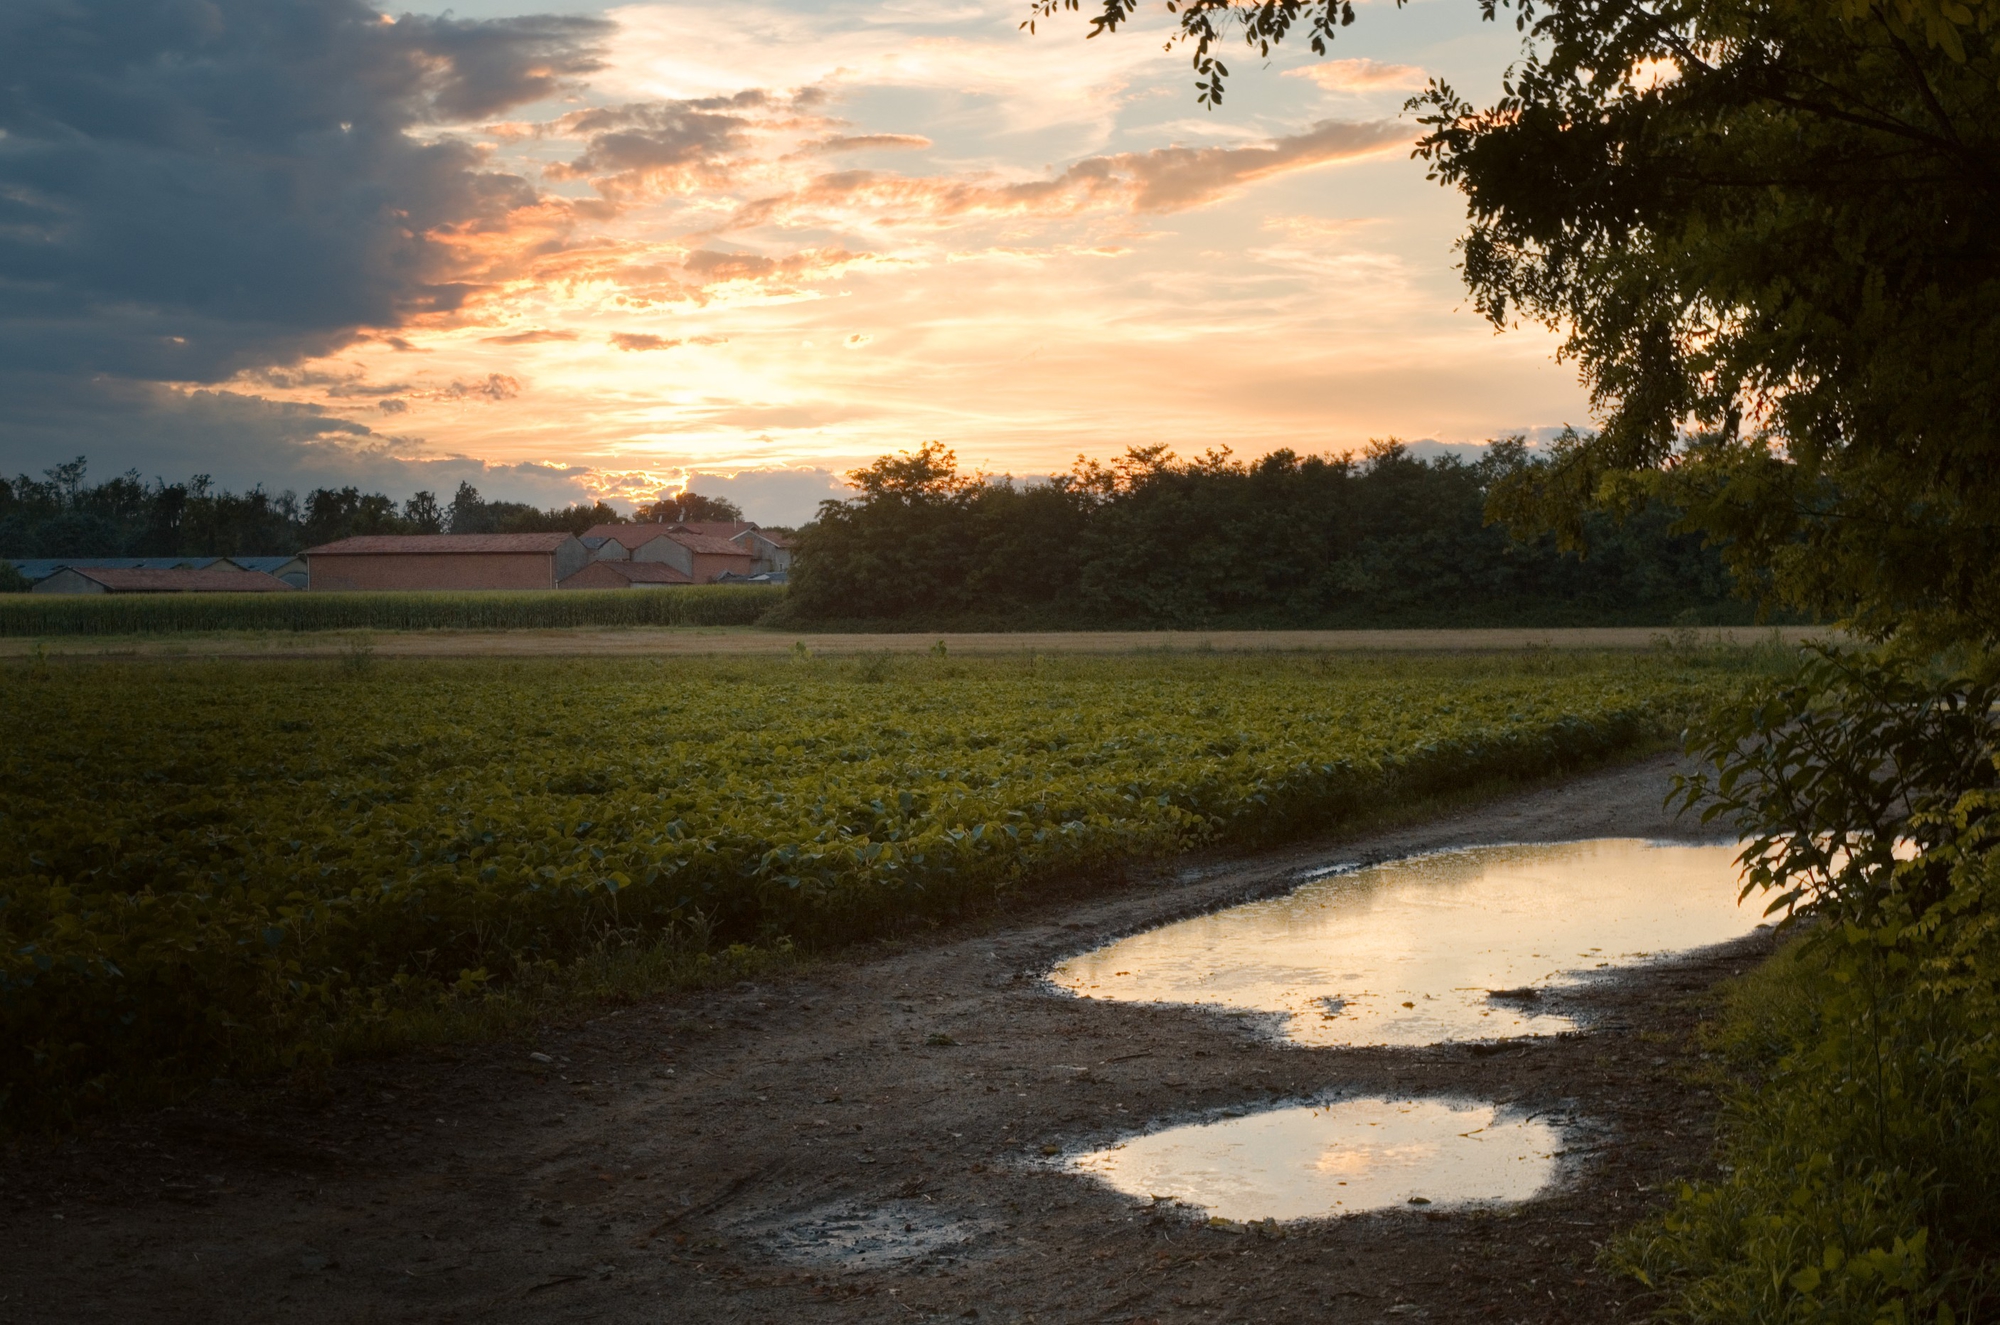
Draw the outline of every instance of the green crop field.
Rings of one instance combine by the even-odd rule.
[[[1534,777],[1588,764],[1677,731],[1694,705],[1737,684],[1753,655],[1561,655],[1544,652],[1479,658],[1182,655],[1146,657],[384,661],[8,665],[0,715],[0,1119],[54,1115],[155,1082],[315,1062],[362,1027],[393,1043],[396,1022],[455,1001],[504,999],[523,979],[562,968],[611,933],[653,941],[818,946],[994,906],[1038,879],[1086,879],[1142,857],[1333,830],[1353,816],[1496,779]]]
[[[748,625],[783,602],[784,589],[759,585],[711,585],[620,591],[457,592],[54,595],[0,594],[0,636],[99,636],[247,630],[280,631],[467,629],[478,630],[572,627]]]

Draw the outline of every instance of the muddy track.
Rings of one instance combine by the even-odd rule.
[[[1587,1032],[1508,1044],[1399,1050],[1295,1048],[1264,1037],[1255,1018],[1065,998],[1038,978],[1054,961],[1112,935],[1283,887],[1299,869],[1465,844],[1610,836],[1698,838],[1659,810],[1670,763],[1658,759],[1366,839],[1185,868],[983,930],[908,944],[781,982],[655,1000],[543,1039],[544,1063],[511,1046],[407,1056],[342,1071],[330,1094],[188,1107],[96,1129],[59,1147],[19,1146],[0,1160],[0,1321],[1039,1321],[1605,1321],[1640,1317],[1644,1303],[1594,1263],[1604,1240],[1709,1161],[1715,1102],[1700,1085],[1691,1031],[1712,984],[1762,955],[1761,938],[1590,986],[1565,1004]],[[1478,1096],[1574,1123],[1562,1185],[1506,1212],[1401,1211],[1289,1226],[1280,1238],[1220,1230],[1058,1172],[1045,1153],[1192,1116],[1357,1094]]]

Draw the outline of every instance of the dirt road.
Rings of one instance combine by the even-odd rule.
[[[188,1108],[101,1128],[57,1148],[20,1146],[0,1161],[0,1321],[377,1322],[1382,1321],[1600,1322],[1635,1317],[1634,1289],[1595,1266],[1597,1246],[1706,1160],[1715,1102],[1690,1080],[1694,999],[1764,951],[1759,939],[1605,984],[1573,1000],[1588,1033],[1491,1046],[1351,1050],[1284,1047],[1239,1016],[1064,998],[1039,979],[1053,962],[1115,934],[1282,888],[1301,868],[1481,842],[1696,834],[1659,811],[1669,762],[1658,759],[1358,841],[1181,868],[974,932],[920,939],[776,983],[649,1001],[526,1046],[409,1056],[343,1071],[327,1097]],[[1367,1093],[1460,1095],[1511,1102],[1572,1123],[1565,1184],[1520,1208],[1488,1213],[1402,1211],[1290,1226],[1281,1239],[1220,1230],[1056,1171],[1044,1148],[1104,1142],[1150,1123],[1227,1109]]]
[[[273,632],[139,637],[0,638],[0,657],[26,655],[40,645],[53,656],[283,658],[345,655],[360,638],[379,656],[455,657],[783,655],[802,644],[817,654],[924,653],[942,641],[951,654],[1190,652],[1341,651],[1370,652],[1432,651],[1469,652],[1547,647],[1561,649],[1646,649],[1671,633],[1663,628],[1635,627],[1531,629],[1284,631],[1138,631],[900,634],[822,634],[739,628],[664,628],[282,633]],[[1690,637],[1702,643],[1753,644],[1776,637],[1789,644],[1828,634],[1823,627],[1705,627]]]

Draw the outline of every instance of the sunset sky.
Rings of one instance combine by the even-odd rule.
[[[33,472],[85,452],[97,477],[120,469],[280,488],[351,482],[400,496],[469,478],[489,494],[552,502],[596,494],[629,503],[690,479],[768,522],[803,520],[843,468],[934,438],[993,471],[1044,473],[1136,444],[1339,452],[1384,435],[1459,442],[1588,422],[1584,396],[1543,330],[1496,333],[1468,308],[1452,264],[1463,208],[1412,160],[1401,102],[1433,74],[1485,99],[1518,47],[1512,23],[1481,24],[1473,0],[1365,4],[1328,59],[1224,55],[1235,75],[1222,110],[1198,107],[1185,54],[1163,52],[1166,14],[1153,4],[1136,30],[1088,41],[1076,15],[1020,32],[1026,0],[526,6],[494,0],[384,15],[355,0],[60,5],[26,0],[0,21],[0,468]]]

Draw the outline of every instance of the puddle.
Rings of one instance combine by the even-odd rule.
[[[1309,1045],[1413,1045],[1555,1033],[1576,1028],[1569,1018],[1540,1010],[1542,993],[1592,970],[1622,966],[1741,937],[1761,920],[1761,905],[1739,907],[1735,845],[1694,846],[1610,839],[1563,844],[1484,847],[1440,853],[1310,880],[1290,894],[1163,926],[1080,955],[1050,972],[1053,983],[1089,998],[1219,1006],[1287,1015],[1285,1036]]]
[[[1321,1106],[1285,1108],[1220,1122],[1174,1127],[1074,1158],[1068,1166],[1138,1199],[1173,1199],[1229,1221],[1298,1220],[1405,1207],[1440,1208],[1522,1201],[1548,1185],[1555,1176],[1563,1136],[1555,1126],[1535,1119],[1503,1117],[1493,1104],[1440,1100],[1355,1099]]]
[[[896,1200],[879,1203],[841,1202],[811,1210],[779,1228],[763,1232],[760,1240],[782,1259],[801,1264],[857,1269],[876,1269],[903,1264],[958,1249],[991,1230],[990,1223],[955,1216],[923,1201]]]

